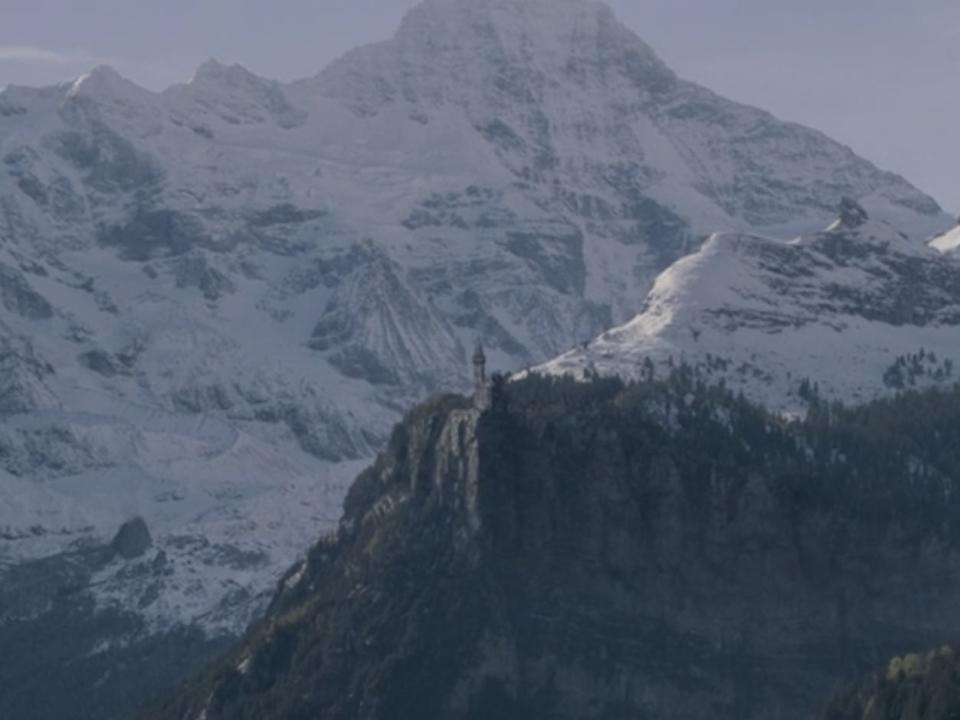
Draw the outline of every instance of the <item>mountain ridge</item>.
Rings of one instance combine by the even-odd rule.
[[[960,347],[953,341],[958,314],[960,268],[954,255],[912,240],[891,225],[874,220],[857,204],[847,200],[841,209],[841,218],[824,231],[787,242],[756,236],[717,233],[697,252],[675,263],[657,279],[643,312],[628,323],[543,366],[547,372],[581,374],[587,371],[637,377],[653,368],[663,370],[675,363],[690,362],[707,374],[747,393],[756,401],[787,412],[798,412],[808,404],[808,388],[816,386],[826,399],[858,404],[912,387],[948,386],[954,382],[953,368],[960,359]]]
[[[191,82],[152,94],[101,68],[77,82],[42,89],[6,88],[0,98],[0,492],[12,500],[0,504],[0,562],[7,566],[54,557],[67,564],[79,546],[104,545],[133,517],[143,517],[154,542],[145,558],[93,567],[78,593],[98,612],[131,611],[144,624],[111,640],[135,656],[137,644],[185,625],[216,638],[236,635],[266,604],[275,581],[317,534],[335,526],[349,480],[384,443],[402,412],[431,393],[463,389],[469,382],[469,352],[482,341],[494,367],[507,371],[537,365],[637,315],[656,276],[717,231],[772,234],[779,227],[816,230],[830,222],[839,196],[854,196],[877,219],[891,221],[918,240],[949,225],[928,196],[825,138],[677,79],[640,40],[592,4],[571,3],[549,24],[537,19],[555,5],[448,0],[422,6],[395,40],[349,55],[315,77],[287,85],[217,63],[205,65]],[[436,22],[455,38],[419,33],[418,24]],[[497,13],[529,13],[523,24],[503,23]],[[457,44],[467,44],[481,61],[468,67]]]

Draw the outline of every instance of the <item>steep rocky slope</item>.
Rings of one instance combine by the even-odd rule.
[[[912,653],[894,658],[883,672],[876,673],[854,691],[840,694],[831,704],[824,716],[825,720],[947,720],[960,716],[960,671],[955,646],[944,645],[930,652]]]
[[[800,412],[812,393],[849,403],[860,403],[904,390],[953,385],[960,376],[960,259],[944,245],[939,249],[914,242],[895,227],[872,218],[863,207],[847,199],[840,209],[841,217],[826,230],[786,242],[753,235],[716,233],[699,251],[675,263],[658,278],[642,312],[635,319],[544,365],[551,373],[596,373],[635,377],[682,362],[690,363],[715,381],[723,382],[771,408]]]
[[[665,381],[628,386],[610,379],[585,383],[535,378],[494,387],[492,410],[481,415],[456,397],[417,409],[395,432],[389,448],[352,488],[338,535],[320,542],[284,582],[265,620],[212,671],[146,717],[159,719],[438,718],[806,718],[821,708],[834,687],[910,647],[923,646],[960,629],[955,609],[959,596],[960,507],[958,503],[960,394],[911,396],[851,412],[814,406],[807,421],[791,424],[703,383],[690,368],[681,368]]]

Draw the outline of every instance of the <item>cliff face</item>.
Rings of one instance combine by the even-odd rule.
[[[892,659],[884,671],[877,673],[853,691],[837,695],[824,716],[828,720],[949,720],[960,716],[960,664],[955,646],[945,645],[926,653],[912,653]]]
[[[852,412],[814,406],[808,422],[787,424],[678,370],[669,380],[628,386],[610,379],[588,383],[532,378],[495,389],[492,409],[481,416],[456,398],[422,407],[397,429],[388,452],[354,484],[339,534],[315,546],[305,563],[290,573],[265,619],[228,658],[150,718],[629,718],[804,718],[821,708],[840,679],[851,678],[912,647],[934,645],[960,628],[955,609],[960,596],[957,556],[960,504],[954,491],[960,423],[960,394],[914,396]]]

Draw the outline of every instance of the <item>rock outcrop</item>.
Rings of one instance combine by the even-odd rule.
[[[959,631],[960,576],[955,560],[960,549],[960,469],[955,458],[960,422],[960,395],[917,395],[855,411],[815,407],[805,423],[788,423],[699,381],[686,367],[666,381],[627,386],[613,379],[583,383],[535,378],[493,387],[493,407],[482,415],[455,397],[423,406],[395,431],[390,449],[353,485],[339,532],[314,547],[305,563],[290,571],[267,616],[225,660],[169,702],[146,715],[160,720],[324,717],[332,720],[529,718],[802,719],[822,709],[839,680],[851,679],[890,656]]]
[[[960,663],[955,645],[944,645],[927,652],[910,653],[892,659],[884,671],[876,673],[853,691],[838,694],[824,715],[824,720],[949,720],[960,716]]]
[[[149,529],[143,518],[137,517],[122,525],[111,542],[111,549],[118,555],[128,560],[140,557],[149,549],[153,542]]]

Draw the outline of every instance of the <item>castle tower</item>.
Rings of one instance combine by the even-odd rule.
[[[474,403],[477,408],[481,410],[488,409],[490,402],[490,388],[486,373],[486,358],[482,344],[478,344],[473,357],[474,379]]]

